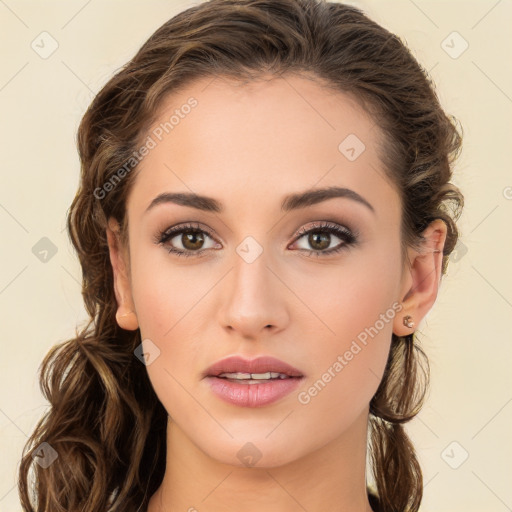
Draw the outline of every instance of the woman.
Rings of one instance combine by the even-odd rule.
[[[212,0],[182,12],[157,30],[129,63],[103,87],[84,116],[78,134],[82,170],[79,189],[68,213],[68,230],[83,269],[83,296],[91,321],[80,333],[48,353],[40,369],[43,392],[51,406],[28,442],[20,468],[20,495],[25,510],[112,511],[238,510],[253,511],[418,511],[422,496],[421,468],[402,425],[419,412],[427,385],[428,363],[415,338],[415,329],[432,306],[458,236],[456,221],[463,205],[463,195],[450,183],[453,163],[461,148],[461,137],[452,119],[443,112],[429,79],[401,41],[353,7],[316,0]],[[33,492],[27,484],[31,467],[37,476]]]

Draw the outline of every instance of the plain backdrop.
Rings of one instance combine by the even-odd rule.
[[[512,174],[510,165],[512,90],[510,21],[512,17],[512,1],[369,0],[348,2],[364,9],[372,18],[401,37],[433,78],[444,109],[458,119],[464,128],[464,150],[455,167],[455,181],[466,197],[466,207],[459,224],[462,235],[433,309],[419,327],[419,335],[432,364],[431,392],[422,413],[408,427],[418,451],[425,478],[424,512],[502,512],[512,509],[512,438],[509,433],[512,417],[512,337],[509,323],[512,311]],[[65,229],[65,216],[77,188],[79,168],[75,139],[78,122],[96,92],[163,22],[195,2],[172,0],[80,0],[44,1],[0,0],[1,65],[0,70],[1,143],[0,192],[1,257],[0,276],[0,378],[2,389],[0,401],[0,512],[21,511],[16,488],[18,465],[24,442],[47,407],[39,389],[37,374],[40,361],[51,346],[74,335],[75,327],[86,319],[80,288],[81,272]]]

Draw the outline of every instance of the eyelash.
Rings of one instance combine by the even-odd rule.
[[[352,231],[345,227],[328,221],[321,221],[306,229],[305,227],[301,228],[292,243],[294,243],[299,240],[304,236],[312,232],[333,234],[344,241],[336,247],[326,250],[315,250],[299,249],[300,251],[305,252],[311,257],[322,257],[338,253],[358,243],[359,233],[356,229]],[[163,246],[170,240],[179,234],[188,233],[204,233],[214,240],[212,233],[208,229],[201,228],[199,224],[185,224],[170,228],[158,234],[155,238],[154,242]],[[178,256],[189,257],[201,257],[209,249],[203,249],[198,251],[184,250],[178,249],[171,247],[166,247],[167,251]]]

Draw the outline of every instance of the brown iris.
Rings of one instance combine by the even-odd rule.
[[[322,250],[328,248],[330,243],[330,234],[323,232],[311,232],[308,236],[308,241],[315,250]]]
[[[192,250],[201,248],[202,243],[204,243],[204,237],[202,233],[198,231],[182,233],[182,241],[184,248]]]

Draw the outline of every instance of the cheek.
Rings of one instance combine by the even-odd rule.
[[[340,300],[338,305],[346,307],[340,315],[336,305],[328,304],[332,315],[324,318],[330,318],[330,326],[336,333],[335,337],[329,334],[321,338],[316,337],[316,348],[306,347],[305,360],[310,362],[311,371],[306,382],[297,395],[297,400],[303,413],[302,418],[308,428],[316,429],[319,424],[323,424],[323,438],[334,437],[349,428],[358,417],[365,412],[381,381],[390,349],[394,311],[383,297],[378,300],[374,297],[363,303]],[[383,311],[385,320],[379,317]],[[385,311],[390,311],[387,317]]]
[[[316,267],[312,264],[294,270],[295,276],[289,275],[288,280],[295,281],[294,290],[303,304],[296,304],[304,314],[297,315],[296,320],[308,324],[328,340],[339,346],[340,341],[352,339],[371,326],[388,312],[387,317],[394,316],[393,304],[396,300],[400,277],[399,263],[392,246],[383,246],[375,243],[370,247],[354,251],[338,261]]]
[[[132,272],[132,291],[142,336],[162,340],[165,344],[167,339],[171,339],[184,324],[190,324],[190,320],[197,312],[196,307],[204,299],[205,295],[215,282],[207,265],[199,265],[192,267],[180,266],[175,257],[169,256],[165,250],[161,247],[138,252],[134,249]]]
[[[390,254],[386,258],[386,250],[360,253],[337,267],[331,266],[313,275],[305,273],[297,292],[299,296],[307,298],[307,302],[314,314],[308,313],[302,318],[300,331],[304,333],[305,360],[310,362],[313,372],[308,381],[309,388],[304,388],[303,404],[310,403],[316,411],[332,411],[334,407],[345,415],[359,412],[368,404],[378,387],[387,361],[392,335],[394,319],[400,306],[396,301],[396,293],[399,276],[399,268],[396,259]],[[308,339],[316,342],[307,343]]]
[[[201,345],[201,337],[196,316],[202,299],[208,289],[208,281],[199,276],[194,277],[190,272],[182,272],[170,263],[159,261],[159,265],[152,264],[149,254],[145,259],[141,252],[138,259],[133,258],[132,275],[133,295],[143,344],[147,345],[149,351],[154,350],[158,355],[147,367],[148,376],[156,393],[169,412],[171,404],[174,408],[185,395],[180,384],[185,385],[187,379],[195,378],[199,370],[195,363],[205,349]]]

